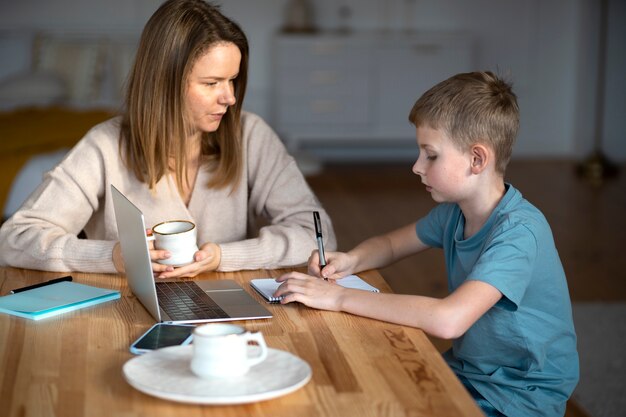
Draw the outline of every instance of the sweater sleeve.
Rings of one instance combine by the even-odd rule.
[[[278,268],[305,264],[313,250],[317,248],[316,243],[312,211],[320,211],[326,250],[336,250],[337,244],[331,220],[310,188],[295,161],[287,152],[284,146],[272,129],[260,117],[246,113],[244,125],[244,147],[246,158],[248,188],[249,192],[248,201],[249,216],[266,218],[268,224],[260,229],[257,237],[241,241],[221,244],[222,255],[219,270],[226,271],[266,268]]]
[[[43,181],[17,212],[0,227],[0,265],[51,271],[116,272],[112,260],[112,250],[116,240],[79,239],[77,236],[98,209],[104,194],[104,172],[105,158],[102,151],[96,146],[97,140],[87,140],[92,131],[71,150],[63,161],[44,176]]]

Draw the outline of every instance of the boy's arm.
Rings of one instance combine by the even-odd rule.
[[[371,238],[363,242],[348,252],[348,255],[354,256],[357,260],[355,272],[384,267],[401,259],[407,256],[424,250],[428,248],[418,237],[416,231],[416,223],[412,223],[403,227],[382,235]]]
[[[455,291],[443,299],[422,296],[376,293],[345,288],[301,273],[293,272],[279,278],[278,281],[286,281],[275,294],[275,296],[284,296],[282,303],[297,301],[314,308],[346,312],[375,319],[420,328],[429,334],[440,338],[451,339],[461,336],[484,314],[499,301],[502,295],[496,288],[484,282],[471,280],[464,283]]]
[[[327,265],[323,270],[323,277],[337,279],[347,275],[371,269],[384,267],[409,255],[425,250],[429,247],[418,238],[415,228],[417,224],[413,223],[388,233],[365,240],[347,253],[331,252],[327,253]],[[313,255],[309,260],[309,273],[319,276],[320,272],[318,267],[319,259],[318,255],[315,251]]]
[[[455,291],[443,299],[413,295],[383,294],[369,293],[362,291],[346,291],[339,299],[339,310],[381,320],[420,328],[430,335],[445,339],[453,339],[461,336],[484,314],[499,301],[502,295],[497,289],[489,284],[479,281],[466,281]]]

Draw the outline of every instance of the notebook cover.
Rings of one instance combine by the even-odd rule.
[[[115,290],[101,288],[88,285],[65,281],[6,296],[0,297],[0,312],[34,320],[38,320],[108,301],[120,298],[120,292]]]

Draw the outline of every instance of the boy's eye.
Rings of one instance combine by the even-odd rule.
[[[432,161],[437,159],[437,155],[427,155],[427,160],[431,160]]]

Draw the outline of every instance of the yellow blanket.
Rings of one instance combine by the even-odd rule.
[[[108,110],[76,110],[57,107],[50,107],[46,108],[27,108],[0,114],[0,209],[4,207],[14,178],[22,167],[32,156],[43,153],[50,152],[67,147],[71,147],[93,126],[111,117],[115,114]]]

